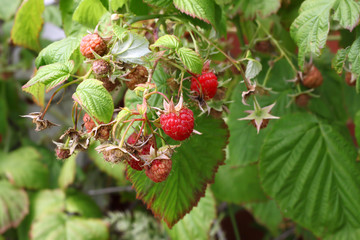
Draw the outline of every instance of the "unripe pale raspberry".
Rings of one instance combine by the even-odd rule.
[[[160,117],[160,123],[165,133],[173,139],[179,141],[185,140],[186,139],[190,136],[193,131],[194,125],[194,121],[193,112],[189,109],[185,107],[182,107],[180,111],[176,112],[163,113]]]
[[[212,99],[215,95],[217,90],[218,82],[216,75],[214,73],[208,72],[210,73],[204,73],[200,76],[197,78],[193,77],[191,80],[191,91],[197,92],[198,94],[202,93],[205,100],[209,100]]]
[[[166,180],[170,173],[172,168],[172,161],[169,159],[154,159],[149,168],[147,165],[146,168],[145,172],[148,177],[154,182],[158,183]]]
[[[140,65],[139,65],[131,71],[126,77],[126,78],[130,80],[125,82],[128,88],[131,90],[135,89],[136,85],[138,84],[145,83],[147,80],[148,76],[148,72],[146,68]]]
[[[102,56],[104,55],[107,49],[107,47],[105,43],[101,37],[97,34],[96,33],[92,34],[89,34],[82,38],[80,45],[80,50],[83,56],[84,56],[87,58],[94,59],[95,57],[91,50],[91,49],[99,55]]]
[[[101,76],[109,74],[109,73],[111,69],[110,64],[106,61],[102,59],[98,59],[100,60],[96,60],[92,63],[92,67],[93,71],[97,76]]]

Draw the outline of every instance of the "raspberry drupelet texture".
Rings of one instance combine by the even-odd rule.
[[[302,82],[305,87],[310,88],[316,88],[322,85],[323,82],[323,78],[321,72],[313,65],[311,65]]]
[[[110,70],[110,64],[106,61],[102,59],[98,59],[100,60],[95,60],[92,64],[92,68],[94,73],[98,76],[101,76],[109,74]]]
[[[178,112],[173,112],[165,113],[160,116],[160,123],[165,133],[173,139],[179,141],[185,140],[186,139],[190,136],[193,131],[194,125],[194,121],[193,112],[189,109],[185,107],[184,107]]]
[[[199,94],[203,94],[205,100],[209,100],[213,98],[215,96],[217,89],[218,85],[218,81],[216,76],[214,73],[208,72],[210,73],[203,73],[200,77],[196,78],[194,76],[191,80],[191,91],[195,91]]]
[[[91,50],[91,49],[99,55],[101,56],[104,55],[107,49],[107,47],[105,43],[101,37],[97,34],[96,33],[92,34],[89,34],[82,38],[80,45],[80,50],[83,56],[84,56],[87,58],[94,59],[95,57]]]
[[[141,147],[135,155],[149,155],[150,153],[150,148],[155,146],[152,140],[153,139],[149,139],[147,143]],[[132,168],[139,171],[143,170],[143,163],[134,159],[135,158],[129,158],[127,161],[131,168]],[[134,133],[130,135],[127,141],[127,143],[131,145],[135,145],[137,144],[136,140],[138,133],[134,132]],[[140,143],[141,145],[141,140]],[[139,140],[138,141],[139,143]]]
[[[131,71],[126,77],[129,81],[126,81],[125,83],[130,90],[134,90],[135,89],[137,84],[145,83],[147,80],[148,76],[148,72],[146,68],[143,66],[139,65]]]
[[[169,159],[155,159],[151,164],[151,165],[149,168],[147,165],[145,172],[147,176],[148,177],[154,182],[158,183],[166,180],[170,173],[172,168],[172,161]]]

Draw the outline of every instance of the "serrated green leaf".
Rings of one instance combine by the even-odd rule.
[[[152,48],[158,47],[162,47],[171,49],[175,49],[179,48],[181,44],[179,40],[176,36],[172,35],[163,35],[165,36],[161,36],[155,43],[150,46]]]
[[[239,9],[244,15],[246,19],[252,19],[256,17],[257,16],[263,17],[264,18],[272,14],[277,12],[280,7],[282,1],[278,0],[250,0],[252,1],[244,0],[240,0],[237,4],[237,5]]]
[[[198,18],[208,23],[210,23],[214,26],[216,25],[215,16],[215,10],[214,1],[212,0],[174,0],[173,2],[176,8],[178,9],[182,12],[194,18]]]
[[[305,0],[302,4],[299,10],[300,14],[295,20],[292,24],[290,30],[290,34],[297,44],[299,48],[298,59],[299,66],[303,66],[305,59],[306,54],[310,53],[316,56],[320,56],[320,49],[325,46],[330,26],[330,12],[336,0]]]
[[[30,208],[31,218],[32,220],[36,220],[45,216],[55,213],[63,212],[65,209],[65,196],[64,192],[58,189],[54,190],[45,190],[39,191],[32,195],[31,196],[31,204]]]
[[[355,213],[360,211],[360,203],[353,200],[360,198],[360,191],[358,187],[360,183],[360,167],[356,160],[356,152],[354,146],[331,126],[322,122],[311,115],[306,113],[284,116],[278,121],[267,137],[262,149],[259,169],[263,188],[277,203],[284,216],[292,219],[304,227],[309,229],[319,236],[332,240],[343,239],[357,239],[360,227],[360,219]]]
[[[41,86],[39,85],[45,85],[46,92],[48,92],[59,85],[66,81],[69,78],[74,67],[74,65],[73,61],[69,61],[65,63],[55,63],[40,67],[35,76],[26,83],[26,84],[21,88],[26,89],[33,86],[35,89],[39,87]]]
[[[360,16],[360,7],[359,2],[352,0],[338,0],[334,7],[335,11],[333,17],[334,20],[339,21],[340,25],[344,28],[349,29],[350,31],[358,24]]]
[[[68,36],[72,35],[73,36],[82,36],[86,34],[88,29],[83,25],[77,22],[73,21],[73,15],[78,6],[81,1],[77,0],[61,0],[59,3],[62,18],[64,33]]]
[[[12,227],[17,227],[27,214],[29,209],[29,202],[28,197],[25,191],[20,189],[16,188],[7,181],[0,181],[0,234],[4,233],[8,229]]]
[[[258,175],[257,165],[249,165],[244,167],[240,167],[231,163],[227,160],[225,163],[225,166],[221,166],[218,172],[215,177],[215,181],[211,188],[216,198],[220,201],[224,201],[232,203],[241,204],[251,202],[267,201],[267,197],[261,187],[260,182]]]
[[[144,2],[152,6],[158,7],[162,7],[164,8],[168,7],[172,4],[172,0],[144,0]]]
[[[156,216],[162,219],[171,227],[196,205],[200,198],[204,195],[207,184],[212,182],[218,167],[224,160],[224,148],[227,141],[228,133],[223,121],[219,119],[214,119],[203,116],[196,119],[196,130],[200,131],[203,135],[195,135],[190,137],[187,141],[183,141],[180,147],[178,147],[172,157],[172,170],[166,181],[159,183],[154,183],[145,175],[144,171],[137,171],[128,167],[127,171],[127,175],[137,193],[137,197],[143,200]]]
[[[181,47],[176,51],[180,58],[180,59],[189,71],[193,72],[194,73],[201,74],[203,66],[203,61],[198,53],[197,53],[193,50],[189,48],[183,47]]]
[[[114,106],[112,98],[109,92],[103,87],[103,83],[101,81],[94,79],[88,79],[79,84],[75,92],[73,95],[73,99],[81,105],[89,114],[93,116],[98,120],[102,122],[107,123],[111,120],[114,110]]]
[[[197,239],[208,239],[209,234],[211,226],[216,217],[216,203],[209,187],[205,192],[205,197],[201,198],[197,206],[189,213],[182,219],[171,229],[165,226],[165,228],[172,240]]]
[[[270,201],[255,203],[250,203],[245,205],[245,208],[249,210],[252,214],[258,223],[265,226],[270,231],[273,236],[278,236],[279,232],[280,225],[283,221],[283,218],[281,213],[274,200],[268,200]]]
[[[71,184],[74,182],[76,173],[76,154],[73,154],[71,157],[65,160],[63,166],[62,166],[58,181],[58,183],[60,188],[65,189]]]
[[[350,48],[345,48],[347,49],[339,49],[336,54],[334,58],[332,60],[332,68],[339,74],[341,74],[343,70],[345,62],[348,56],[348,54],[350,50]]]
[[[94,28],[97,24],[102,16],[107,12],[106,8],[103,5],[100,0],[82,0],[76,9],[73,15],[73,20],[90,27]]]
[[[31,229],[31,236],[33,240],[88,240],[107,240],[109,236],[108,230],[106,225],[103,221],[99,220],[91,219],[84,219],[77,217],[69,216],[64,213],[58,213],[56,214],[48,215],[34,222]]]
[[[351,71],[357,74],[360,74],[360,53],[359,55],[360,47],[360,37],[357,37],[356,39],[351,46],[349,51],[348,56],[349,61],[351,64]]]
[[[255,60],[249,60],[248,64],[247,65],[245,75],[247,79],[252,79],[256,77],[260,72],[262,70],[262,66],[261,63]]]
[[[144,64],[144,62],[141,58],[151,52],[149,49],[149,43],[147,39],[139,35],[134,33],[128,32],[128,36],[126,40],[124,42],[120,41],[116,42],[114,48],[113,46],[112,52],[115,56],[117,61],[123,61],[129,63],[140,64]]]
[[[77,37],[71,36],[66,38],[59,41],[57,41],[49,45],[41,51],[35,61],[36,67],[38,68],[44,65],[47,65],[59,62],[63,62],[64,63],[68,62],[75,51],[80,45],[81,37]]]
[[[35,84],[30,87],[26,88],[23,88],[23,91],[28,93],[32,95],[34,102],[38,105],[42,107],[44,106],[45,96],[45,85],[43,84]]]
[[[121,41],[122,41],[124,37],[126,37],[127,32],[126,32],[127,30],[126,29],[121,27],[117,25],[113,25],[113,27],[112,25],[113,31],[116,37]]]
[[[0,19],[1,19],[5,21],[10,19],[15,14],[17,9],[21,2],[21,0],[3,0],[2,2],[2,6],[0,9]]]
[[[23,147],[3,156],[0,160],[0,175],[4,174],[13,182],[15,186],[28,188],[33,189],[44,188],[48,186],[48,170],[40,161],[41,157],[40,153],[31,147]]]
[[[109,164],[111,163],[105,161],[101,154],[98,153],[95,149],[96,145],[94,144],[93,146],[92,144],[88,150],[88,153],[90,158],[99,169],[104,172],[108,175],[115,179],[120,183],[124,183],[126,181],[125,172],[125,165],[123,164]]]
[[[44,10],[44,0],[28,0],[23,2],[15,16],[15,20],[14,25],[11,32],[11,38],[13,43],[36,51],[40,49],[38,38],[42,27],[43,21],[41,16]]]
[[[82,217],[89,218],[99,218],[103,217],[101,211],[98,206],[91,197],[83,193],[77,191],[73,189],[71,189],[67,191],[66,196],[66,201],[65,206],[66,204],[66,212],[69,213],[75,214]]]

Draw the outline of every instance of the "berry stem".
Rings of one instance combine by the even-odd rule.
[[[131,121],[125,130],[125,132],[124,132],[120,142],[119,144],[119,148],[123,148],[122,147],[125,141],[125,136],[126,138],[127,133],[132,125],[135,121],[135,119],[132,119]]]
[[[183,90],[182,89],[183,85],[183,81],[185,72],[183,70],[181,73],[180,85],[178,93],[178,98],[183,94]]]
[[[160,92],[156,91],[157,92],[153,92],[145,94],[144,97],[146,99],[150,97],[150,96],[154,94],[158,94],[161,95],[169,104],[170,101],[166,95]]]

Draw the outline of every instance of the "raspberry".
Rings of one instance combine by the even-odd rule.
[[[118,80],[117,82],[116,80],[114,84],[108,77],[104,77],[99,79],[99,80],[103,82],[103,85],[105,89],[109,92],[113,91],[119,84]]]
[[[146,166],[145,174],[154,182],[158,183],[166,180],[171,170],[172,166],[172,161],[169,159],[155,159],[151,164],[151,166],[150,167]]]
[[[176,140],[181,141],[187,139],[191,134],[193,130],[194,126],[194,121],[193,112],[189,109],[185,107],[182,107],[180,111],[172,111],[167,113],[163,113],[160,117],[160,122],[161,126],[165,133],[173,139]]]
[[[107,49],[107,47],[105,43],[101,37],[97,34],[96,33],[92,34],[89,34],[82,38],[80,45],[80,50],[83,56],[84,56],[87,58],[94,59],[95,57],[91,50],[91,49],[99,55],[101,56],[104,55]]]
[[[351,72],[346,72],[345,79],[346,83],[350,86],[356,86],[356,81],[354,78],[354,80],[352,79],[353,77]]]
[[[263,122],[261,124],[260,129],[266,128],[268,124],[270,119],[263,119]],[[257,127],[254,118],[252,121],[251,119],[251,124],[256,128]]]
[[[191,80],[191,91],[194,91],[200,94],[202,93],[205,100],[209,100],[215,96],[217,90],[218,82],[216,75],[213,73],[203,73],[200,77],[196,78],[194,76]],[[199,86],[200,83],[200,88]]]
[[[118,163],[122,161],[126,156],[121,150],[117,149],[110,149],[112,150],[107,150],[102,152],[104,160],[111,163]]]
[[[95,60],[92,64],[92,68],[94,73],[98,76],[108,75],[111,69],[110,65],[107,61],[100,59],[99,60]]]
[[[130,80],[125,82],[127,86],[130,90],[134,90],[137,84],[145,83],[147,80],[148,76],[148,72],[146,68],[140,65],[139,64],[136,68],[132,69],[132,71],[125,77]]]
[[[59,148],[56,148],[56,155],[58,159],[66,159],[70,157],[71,156],[70,151],[69,149],[65,149],[61,148],[57,147]]]
[[[137,143],[136,140],[138,133],[134,132],[134,133],[130,135],[127,141],[127,143],[134,146],[134,147],[137,151],[135,154],[136,158],[137,157],[140,155],[149,155],[150,153],[150,148],[155,146],[152,140],[153,139],[149,139],[145,145],[142,142],[140,137]],[[139,171],[143,170],[142,164],[141,162],[134,159],[135,158],[132,158],[128,159],[128,164],[134,169]],[[136,145],[139,145],[139,149],[138,149]]]
[[[307,94],[302,94],[298,95],[295,99],[295,103],[300,107],[306,107],[308,103],[309,99],[310,101],[310,96]]]
[[[323,79],[323,78],[319,70],[313,65],[311,65],[309,71],[308,70],[302,82],[305,87],[310,88],[316,88],[322,85]]]
[[[97,127],[96,126],[96,125],[90,116],[86,113],[85,113],[83,117],[84,125],[87,130],[87,132],[91,132],[93,128]],[[98,124],[102,124],[102,122],[98,122]]]

